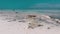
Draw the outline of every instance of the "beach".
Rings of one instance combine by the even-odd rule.
[[[54,19],[54,18],[52,18],[50,16],[47,15],[44,15],[44,14],[38,14],[38,13],[21,13],[21,12],[15,12],[14,11],[12,12],[12,11],[7,12],[7,11],[4,12],[4,11],[0,11],[0,34],[60,34],[60,20],[59,19]],[[29,15],[34,15],[37,16],[34,20],[27,17]],[[31,23],[31,22],[36,21],[37,22],[36,25],[35,22],[34,23]],[[31,23],[31,26],[29,27],[29,23]],[[32,25],[32,24],[35,24],[35,25]],[[33,28],[31,28],[33,26]],[[31,17],[31,16],[30,16]],[[34,17],[34,16],[33,17]],[[39,20],[40,20],[40,21]],[[58,21],[58,22],[57,22]],[[38,23],[38,24],[37,24]],[[39,26],[38,25],[39,25]],[[28,27],[29,27],[29,28]]]

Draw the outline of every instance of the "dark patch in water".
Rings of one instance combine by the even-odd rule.
[[[58,16],[48,16],[54,19],[60,19],[60,17]]]
[[[17,11],[16,14],[18,13]]]

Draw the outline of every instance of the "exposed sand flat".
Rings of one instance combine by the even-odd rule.
[[[53,19],[46,15],[43,15],[35,13],[31,14],[33,13],[23,13],[17,12],[19,13],[13,12],[0,12],[0,34],[60,34],[60,24],[58,24],[55,20],[59,21],[60,23],[60,20],[56,19]],[[29,24],[28,22],[30,22],[28,18],[27,19],[27,15],[36,15],[37,16],[36,21],[38,21],[39,25],[40,24],[44,26],[39,26],[38,28],[38,26],[33,28],[32,30],[32,28],[28,28]],[[40,18],[40,22],[39,20]],[[36,25],[38,25],[37,23]],[[33,24],[33,26],[34,26],[34,25]]]

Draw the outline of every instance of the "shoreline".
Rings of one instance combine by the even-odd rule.
[[[39,33],[43,34],[47,34],[52,33],[50,34],[54,33],[55,34],[60,33],[60,24],[57,22],[55,22],[59,20],[58,19],[54,19],[50,18],[50,16],[44,14],[32,13],[27,13],[13,12],[0,12],[0,31],[1,33],[0,34],[2,33],[3,34],[10,34],[8,33],[13,34],[18,34],[16,33],[21,34],[38,34],[36,33],[41,34]],[[27,15],[33,15],[37,16],[36,19],[33,20],[31,18],[30,20],[27,18],[26,19]],[[31,20],[33,21],[29,21]],[[34,24],[33,22],[34,20]],[[35,20],[36,20],[36,21],[35,22]],[[52,32],[51,33],[51,31],[52,31]],[[58,31],[58,32],[57,33],[57,31]]]

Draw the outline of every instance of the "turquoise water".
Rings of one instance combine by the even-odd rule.
[[[52,14],[50,15],[57,14],[59,18],[60,16],[60,0],[0,0],[0,10],[11,10],[15,11],[16,10],[24,10],[22,11],[18,11],[20,12],[28,12],[32,13],[33,12],[45,14]],[[33,10],[35,11],[30,11]],[[27,10],[28,10],[29,11],[27,11]],[[39,11],[36,11],[37,10]],[[48,12],[48,10],[49,10],[49,11]],[[52,12],[52,10],[53,10],[53,11]],[[56,16],[57,15],[55,15],[55,16]]]
[[[60,0],[0,0],[0,9],[23,9],[21,10],[26,9],[60,9]],[[40,7],[37,7],[38,6]]]

